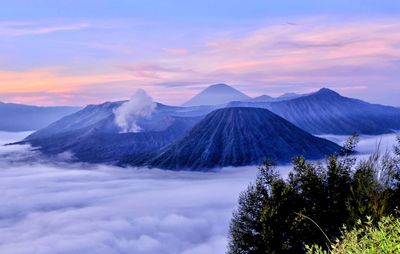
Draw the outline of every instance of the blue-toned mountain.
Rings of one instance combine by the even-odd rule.
[[[40,150],[47,155],[57,155],[65,152],[69,152],[73,154],[75,159],[79,161],[97,163],[101,162],[106,163],[112,163],[117,162],[122,158],[129,155],[155,151],[171,143],[180,137],[201,119],[197,114],[203,115],[202,108],[194,108],[192,112],[185,108],[167,106],[162,104],[157,104],[155,111],[150,118],[143,118],[137,119],[139,125],[143,130],[135,133],[133,132],[123,133],[120,127],[116,124],[114,111],[125,102],[109,102],[98,105],[90,105],[80,111],[65,117],[58,121],[30,135],[22,143],[28,143]]]
[[[0,131],[18,132],[23,131],[30,131],[37,130],[43,128],[67,115],[71,114],[81,109],[77,107],[43,107],[27,105],[11,103],[4,103],[0,102]]]
[[[175,170],[187,169],[192,170],[201,170],[218,167],[233,166],[258,165],[265,159],[269,159],[279,163],[288,162],[295,156],[304,156],[310,159],[319,159],[339,151],[340,147],[332,142],[313,136],[273,113],[265,109],[255,108],[227,108],[214,111],[209,114],[200,122],[193,127],[183,138],[164,148],[154,156],[146,159],[134,157],[126,158],[125,163],[136,165],[146,165],[152,167]]]
[[[265,108],[277,114],[299,127],[313,134],[325,134],[350,135],[355,132],[360,134],[375,135],[393,132],[400,129],[400,110],[394,107],[368,103],[360,100],[345,97],[329,89],[323,88],[317,92],[290,100],[274,102],[231,102],[227,107],[252,107]]]
[[[195,96],[184,104],[183,106],[190,107],[190,106],[211,105],[220,105],[228,103],[232,101],[239,101],[252,99],[250,97],[230,86],[225,84],[216,84],[208,87]]]

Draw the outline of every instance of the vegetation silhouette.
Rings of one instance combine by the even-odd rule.
[[[368,218],[374,226],[384,217],[395,213],[400,199],[400,137],[397,137],[397,144],[392,151],[381,152],[378,147],[375,153],[363,160],[356,160],[355,149],[359,140],[358,135],[353,135],[345,143],[341,152],[328,157],[326,163],[310,162],[301,157],[293,158],[293,170],[286,179],[280,177],[274,166],[270,161],[266,161],[260,168],[255,182],[250,184],[246,190],[240,194],[238,209],[234,212],[230,227],[228,254],[289,253],[303,253],[307,251],[306,246],[318,245],[323,250],[327,250],[341,235],[341,230],[344,225],[348,228],[356,226],[358,221]]]

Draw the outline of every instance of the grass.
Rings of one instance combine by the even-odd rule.
[[[400,253],[400,219],[390,216],[384,217],[375,225],[373,223],[371,218],[367,218],[367,221],[363,223],[359,221],[357,226],[350,231],[345,228],[343,229],[343,233],[341,238],[331,245],[328,251],[324,250],[321,246],[313,245],[315,246],[307,246],[307,254],[378,254],[376,253],[383,254]]]

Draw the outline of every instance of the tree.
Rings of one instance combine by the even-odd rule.
[[[282,179],[277,173],[275,168],[268,162],[260,168],[255,183],[250,185],[247,190],[240,195],[238,208],[234,213],[230,228],[229,254],[288,253],[304,253],[306,245],[316,244],[326,249],[340,234],[342,225],[354,226],[358,220],[370,216],[372,222],[377,223],[380,218],[394,212],[399,203],[400,191],[400,171],[399,167],[400,149],[400,138],[392,156],[389,152],[382,154],[378,151],[368,159],[357,162],[354,153],[359,138],[355,135],[344,144],[341,154],[335,154],[327,158],[326,164],[308,162],[302,157],[293,158],[293,171],[289,174],[288,179]]]
[[[260,167],[255,184],[250,184],[247,189],[247,190],[241,193],[239,199],[239,208],[234,212],[230,227],[230,238],[229,253],[234,254],[266,253],[264,251],[267,247],[262,234],[263,228],[262,230],[263,225],[260,223],[262,211],[265,206],[264,203],[268,198],[271,191],[270,187],[272,183],[276,181],[278,177],[277,173],[270,162],[265,161],[264,165]]]
[[[400,136],[399,134],[396,138],[397,143],[394,147],[394,152],[397,157],[398,160],[400,156]]]

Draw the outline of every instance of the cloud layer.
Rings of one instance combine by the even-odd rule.
[[[15,254],[73,254],[77,253],[116,254],[132,253],[139,254],[187,254],[226,253],[228,227],[232,212],[237,205],[238,194],[255,178],[255,167],[239,168],[227,168],[217,173],[174,172],[143,169],[124,169],[110,166],[78,164],[52,163],[39,158],[35,161],[26,162],[26,158],[33,155],[30,147],[26,146],[18,147],[0,147],[0,253]],[[369,154],[374,148],[378,137],[364,137],[359,149]],[[20,139],[26,134],[0,133],[0,144]],[[381,140],[388,148],[393,144],[394,135],[387,135]],[[278,168],[282,175],[287,175],[290,166],[282,166]],[[345,137],[329,137],[340,143]]]
[[[64,25],[41,26],[32,22],[1,22],[0,20],[0,38],[5,38],[21,36],[38,35],[43,35],[52,33],[70,31],[74,31],[84,29],[90,27],[90,25],[86,23],[62,24]]]
[[[236,204],[238,195],[255,176],[254,168],[235,170],[229,170],[219,173],[168,172],[159,170],[131,169],[124,169],[107,166],[93,166],[77,164],[50,164],[44,161],[31,163],[20,163],[3,157],[0,161],[0,238],[0,253],[16,254],[31,253],[45,254],[64,253],[138,253],[186,253],[184,254],[225,253],[228,226],[232,211]],[[30,150],[26,147],[20,147],[19,153],[24,154]],[[9,152],[15,154],[18,150],[8,151],[2,146],[3,155]]]

